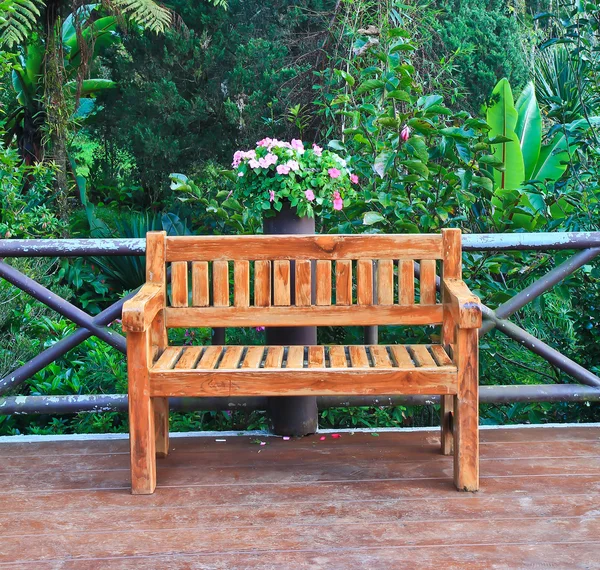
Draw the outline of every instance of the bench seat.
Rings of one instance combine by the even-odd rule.
[[[222,396],[333,394],[455,394],[457,368],[442,345],[377,345],[371,346],[353,345],[348,346],[211,346],[167,347],[150,369],[149,374],[151,396],[157,397],[169,395]]]

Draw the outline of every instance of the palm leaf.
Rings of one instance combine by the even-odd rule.
[[[10,49],[26,40],[35,27],[41,15],[40,9],[44,4],[42,0],[2,0],[0,4],[0,45],[8,49]]]

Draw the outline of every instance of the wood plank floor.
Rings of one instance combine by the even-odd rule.
[[[452,485],[452,459],[439,455],[439,435],[434,431],[363,433],[340,432],[340,438],[319,435],[297,440],[263,437],[233,437],[172,438],[170,457],[159,461],[157,492],[151,496],[130,496],[127,440],[98,440],[0,443],[0,568],[65,569],[371,569],[531,569],[600,569],[600,426],[485,430],[481,432],[481,492],[474,494],[456,492]]]

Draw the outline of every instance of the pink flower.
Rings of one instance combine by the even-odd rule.
[[[320,441],[324,441],[326,440],[326,436],[322,436],[318,439],[320,439]]]
[[[257,146],[268,147],[272,144],[273,140],[273,139],[267,137],[257,142]]]
[[[290,169],[294,171],[298,171],[300,167],[299,163],[295,160],[289,160],[287,163],[287,167],[288,165]]]
[[[263,326],[259,326],[255,327],[255,329],[257,332],[261,332],[265,330],[265,327]]]
[[[408,125],[404,125],[403,129],[401,130],[400,137],[402,141],[406,142],[409,138],[410,136],[411,130]]]
[[[351,183],[356,184],[358,184],[359,180],[357,175],[356,174],[352,174],[351,173],[350,178]]]
[[[306,199],[312,202],[315,198],[315,196],[312,190],[309,189],[305,191],[305,195]]]
[[[260,166],[259,161],[258,161],[254,159],[250,159],[248,163],[248,164],[252,169],[259,168]]]
[[[278,164],[276,168],[277,173],[281,175],[285,175],[289,174],[290,170],[290,167],[286,164]]]
[[[298,139],[292,139],[291,144],[291,148],[299,152],[299,153],[303,153],[304,151],[304,147],[302,141]]]
[[[313,143],[313,144],[312,148],[315,155],[320,157],[322,154],[323,149],[319,146]]]
[[[270,202],[273,202],[275,198],[275,192],[273,190],[269,190]]]
[[[341,435],[337,433],[333,433],[332,435],[331,433],[331,437],[335,439],[341,438]]]
[[[237,168],[241,162],[242,159],[244,154],[243,151],[242,151],[237,150],[234,154],[232,165],[235,168]]]
[[[269,168],[269,166],[276,163],[278,159],[278,158],[275,154],[269,153],[264,157],[259,159],[258,162],[260,167],[265,168]]]
[[[334,179],[338,178],[341,174],[341,172],[339,169],[335,168],[330,168],[329,170],[328,168],[328,173],[331,178]]]
[[[342,200],[339,192],[335,191],[333,194],[333,206],[335,210],[342,210],[343,206],[343,200]]]

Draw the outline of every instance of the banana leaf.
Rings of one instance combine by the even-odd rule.
[[[542,136],[542,120],[540,110],[536,98],[534,85],[531,81],[522,92],[516,104],[516,108],[518,116],[515,132],[520,141],[520,145],[524,163],[524,180],[528,180],[532,178],[537,163],[540,155]]]

